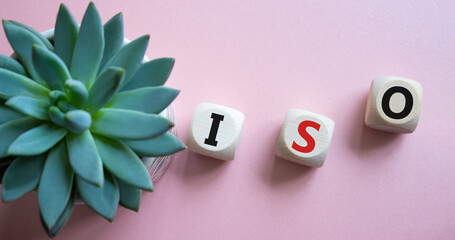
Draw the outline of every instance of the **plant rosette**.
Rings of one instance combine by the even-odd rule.
[[[94,211],[110,221],[114,219],[118,204],[138,212],[142,190],[153,191],[153,184],[146,165],[156,173],[152,179],[163,173],[156,168],[166,169],[166,156],[184,149],[185,145],[172,133],[173,121],[172,111],[168,107],[180,91],[163,86],[172,71],[175,59],[163,58],[143,61],[150,36],[145,35],[130,42],[124,42],[123,20],[120,12],[103,25],[95,5],[90,3],[79,26],[65,5],[61,4],[57,17],[53,39],[23,24],[12,21],[3,21],[4,32],[18,60],[0,54],[0,173],[2,181],[2,202],[10,202],[37,188],[41,222],[47,234],[52,238],[60,231],[70,216],[77,195]]]
[[[140,156],[141,159],[146,166],[149,172],[152,182],[155,183],[159,180],[166,170],[169,165],[173,155],[163,155],[165,156],[144,157]],[[169,105],[166,109],[159,113],[159,115],[168,119],[175,124],[176,123],[175,118],[175,110],[173,106]],[[56,29],[52,28],[41,33],[42,35],[52,43],[53,43],[54,39],[54,33]],[[177,132],[175,126],[168,131],[173,135],[177,136]],[[150,60],[145,54],[141,64],[144,64],[150,61]],[[123,46],[131,42],[128,38],[124,38],[123,42]],[[76,198],[76,203],[83,203],[80,198]],[[17,60],[18,60],[14,53],[10,56]]]

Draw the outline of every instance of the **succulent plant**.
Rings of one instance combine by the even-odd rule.
[[[10,202],[37,188],[41,220],[48,235],[54,237],[69,219],[76,196],[80,197],[89,207],[112,222],[119,204],[133,210],[138,211],[142,190],[153,191],[153,185],[146,167],[139,157],[163,156],[182,150],[186,146],[168,131],[174,123],[159,115],[176,97],[180,91],[162,86],[166,81],[174,65],[174,59],[162,58],[142,63],[149,39],[146,35],[124,45],[123,20],[120,12],[103,25],[96,7],[90,3],[79,26],[65,5],[61,4],[57,17],[53,39],[48,39],[30,27],[14,21],[3,21],[3,26],[8,40],[13,48],[16,58],[0,55],[0,172],[2,176],[2,198],[4,202]]]

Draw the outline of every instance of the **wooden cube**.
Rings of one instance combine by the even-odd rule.
[[[234,159],[236,150],[241,133],[245,116],[239,111],[231,108],[209,103],[201,103],[196,108],[194,112],[187,140],[188,149],[193,152],[219,159],[228,161]]]
[[[421,109],[423,90],[421,84],[413,80],[400,77],[386,76],[382,76],[374,79],[371,85],[366,107],[365,118],[365,123],[368,127],[389,132],[402,133],[412,133],[416,128],[419,120]]]
[[[312,167],[321,167],[324,163],[330,144],[335,125],[333,120],[329,118],[312,112],[295,109],[290,109],[287,113],[279,138],[276,148],[276,155],[281,158],[300,164]]]

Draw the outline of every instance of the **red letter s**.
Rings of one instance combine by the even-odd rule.
[[[306,130],[307,127],[311,127],[319,131],[321,125],[317,123],[312,121],[304,121],[300,123],[298,127],[298,131],[301,137],[307,142],[307,146],[303,147],[299,145],[294,141],[292,145],[292,148],[297,151],[304,153],[308,153],[314,150],[315,146],[315,142],[314,138],[310,135],[308,133]]]

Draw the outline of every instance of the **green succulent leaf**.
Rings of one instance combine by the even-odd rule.
[[[109,109],[105,108],[98,111],[94,116],[94,120],[91,128],[92,132],[108,137],[132,140],[138,140],[152,138],[162,134],[170,129],[174,124],[168,120],[156,114],[147,114],[135,111],[119,109]]]
[[[25,70],[21,64],[12,58],[4,55],[0,54],[0,68],[3,68],[11,71],[24,76],[27,76],[27,74]]]
[[[92,184],[88,182],[77,176],[76,181],[79,193],[84,202],[93,210],[108,220],[113,221],[117,208],[119,201],[119,191],[118,186],[114,178],[107,170],[104,174],[104,182],[103,186],[99,187]]]
[[[20,135],[29,130],[35,127],[40,124],[40,121],[32,118],[26,117],[8,122],[1,125],[0,126],[0,158],[5,157],[7,153],[9,147]]]
[[[4,69],[0,69],[0,99],[7,99],[11,97],[18,96],[29,96],[44,99],[49,99],[48,95],[50,91],[46,88],[37,83],[30,79],[24,76],[8,70]]]
[[[135,141],[122,141],[136,153],[140,156],[149,157],[164,156],[172,154],[182,150],[186,148],[185,144],[179,140],[176,136],[168,132],[157,137],[145,140]]]
[[[43,227],[50,238],[51,238],[55,237],[58,233],[66,224],[72,212],[76,195],[75,191],[73,191],[67,204],[64,209],[62,213],[58,218],[54,225],[50,228],[47,226],[43,218],[42,214],[40,214],[40,219]]]
[[[67,100],[68,97],[67,96],[63,91],[55,90],[54,90],[49,93],[49,97],[51,105],[55,105],[57,103],[61,100]]]
[[[97,78],[95,82],[91,88],[89,92],[88,109],[91,112],[95,112],[112,100],[112,99],[119,90],[119,86],[124,78],[125,72],[122,68],[114,67],[110,67],[103,71]]]
[[[47,38],[46,38],[39,32],[29,26],[26,25],[16,21],[10,21],[11,23],[23,28],[27,30],[35,36],[43,43],[46,48],[52,51],[54,51],[54,47]]]
[[[64,211],[69,201],[72,192],[74,173],[70,165],[68,160],[66,147],[64,142],[60,142],[57,146],[52,149],[49,154],[45,163],[38,189],[38,197],[40,212],[46,225],[51,229],[55,226],[59,218]]]
[[[65,115],[59,108],[55,106],[51,106],[48,112],[50,120],[57,125],[63,127],[65,127]]]
[[[8,150],[8,154],[12,155],[25,156],[31,156],[43,153],[51,148],[63,138],[67,134],[68,130],[65,129],[50,123],[43,123],[43,124],[28,131],[19,136],[10,146]]]
[[[67,90],[68,94],[68,99],[71,103],[80,108],[84,108],[88,101],[88,94],[87,90],[85,86],[82,82],[76,80],[70,79],[65,82],[65,86]]]
[[[68,68],[70,68],[72,60],[74,47],[75,47],[77,37],[79,29],[79,27],[76,21],[67,7],[63,4],[61,4],[59,10],[55,26],[54,39],[55,53],[61,58]]]
[[[146,49],[148,44],[149,36],[145,35],[129,43],[122,47],[106,64],[103,69],[106,69],[110,67],[119,67],[125,69],[125,75],[124,79],[121,84],[121,87],[125,86],[131,79],[136,71],[140,66],[145,54]]]
[[[61,100],[57,102],[57,105],[60,109],[61,110],[66,113],[67,112],[74,110],[77,110],[77,107],[70,103],[64,100]]]
[[[90,86],[95,79],[102,58],[104,46],[104,36],[102,23],[98,12],[92,1],[88,7],[84,15],[74,49],[71,68],[71,76],[75,79],[82,81],[86,86]]]
[[[135,153],[120,141],[112,139],[100,137],[101,136],[94,136],[96,145],[104,165],[111,173],[121,180],[133,186],[149,191],[153,191],[153,185],[146,167]]]
[[[122,92],[118,93],[113,99],[106,107],[114,108],[119,109],[124,109],[138,111],[146,113],[159,113],[165,109],[175,99],[180,92],[177,90],[161,86],[157,87],[148,87]]]
[[[25,117],[24,115],[15,111],[10,108],[0,105],[0,125],[10,121],[15,120],[20,118]]]
[[[52,90],[64,90],[64,84],[67,79],[72,78],[64,62],[54,53],[43,47],[38,46],[34,44],[32,52],[32,59],[35,69],[42,79],[44,79],[48,85]]]
[[[48,109],[50,106],[49,101],[44,100],[31,97],[23,96],[17,96],[9,99],[5,104],[7,106],[23,114],[42,120],[48,120]]]
[[[146,87],[161,86],[165,84],[170,75],[174,65],[176,59],[170,58],[158,58],[160,59],[155,59],[145,63],[141,65],[130,82],[123,87],[121,91],[126,91]]]
[[[139,207],[141,199],[141,195],[142,191],[138,188],[124,182],[119,179],[116,179],[119,187],[120,195],[120,204],[125,207],[132,210],[137,212],[139,209]]]
[[[25,28],[18,25],[11,21],[3,20],[3,24],[6,35],[11,46],[19,58],[21,62],[24,66],[30,76],[36,81],[44,85],[44,80],[42,80],[36,71],[33,65],[32,58],[32,46],[35,44],[41,46],[45,46],[45,44],[34,34]]]
[[[3,178],[2,185],[2,198],[3,202],[9,202],[15,200],[36,188],[38,185],[42,170],[43,170],[43,165],[45,158],[44,154],[32,157],[19,157],[13,161],[7,170]]]
[[[65,127],[74,133],[80,133],[84,131],[90,127],[91,125],[91,117],[89,113],[83,110],[74,110],[67,112],[65,116]]]
[[[101,159],[99,155],[93,138],[89,130],[87,130],[79,134],[69,133],[66,137],[66,142],[68,150],[68,154],[70,163],[73,169],[77,175],[86,181],[90,183],[98,186],[102,186],[104,180],[103,171],[103,167]]]
[[[113,17],[106,23],[104,25],[104,32],[105,44],[103,57],[101,62],[99,72],[111,57],[120,50],[123,44],[124,40],[123,18],[122,13],[118,13]]]

